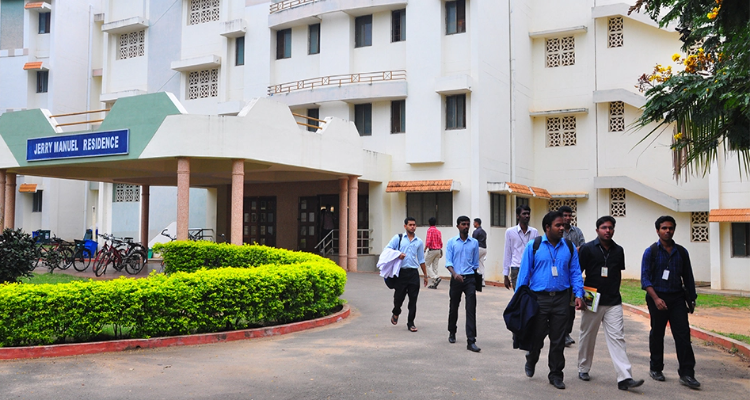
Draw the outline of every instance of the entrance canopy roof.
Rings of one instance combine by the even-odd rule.
[[[328,117],[318,132],[310,132],[300,127],[286,105],[264,98],[251,100],[237,116],[190,115],[170,93],[154,93],[119,99],[97,129],[89,131],[63,132],[48,111],[38,109],[0,114],[0,169],[19,174],[70,179],[150,185],[176,186],[177,159],[183,157],[191,158],[191,186],[212,186],[231,183],[232,160],[245,159],[245,182],[282,182],[338,179],[345,176],[362,176],[364,167],[362,142],[353,122]]]

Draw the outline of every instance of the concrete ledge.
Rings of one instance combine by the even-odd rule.
[[[737,348],[737,351],[747,357],[750,357],[750,347],[746,344],[730,338],[725,337],[721,335],[698,328],[690,325],[691,336],[720,346],[730,351]],[[648,318],[649,314],[648,310],[641,307],[634,306],[629,304],[623,303],[623,309]]]
[[[282,335],[332,324],[340,321],[350,316],[351,311],[348,304],[344,304],[341,310],[331,315],[311,320],[276,326],[225,332],[144,339],[133,339],[98,342],[41,346],[34,346],[7,348],[0,348],[0,360],[58,357],[124,351],[138,349],[207,344]]]

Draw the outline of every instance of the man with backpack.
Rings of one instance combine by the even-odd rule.
[[[665,329],[668,322],[674,339],[679,366],[678,371],[680,383],[693,389],[698,389],[701,385],[694,377],[695,358],[690,339],[690,329],[687,315],[694,311],[697,294],[690,260],[687,250],[674,242],[673,237],[676,225],[674,218],[670,216],[661,216],[656,220],[655,225],[659,240],[646,249],[642,258],[641,275],[642,288],[647,292],[646,300],[650,316],[651,329],[649,337],[650,361],[650,376],[657,381],[666,381],[663,371],[664,361],[664,343]]]
[[[427,286],[428,278],[424,257],[424,243],[416,236],[415,232],[417,227],[416,220],[411,217],[407,217],[404,221],[405,233],[395,235],[386,247],[388,248],[402,252],[398,258],[402,260],[398,277],[395,278],[394,290],[394,307],[392,311],[391,323],[396,326],[401,312],[401,307],[408,293],[409,298],[407,327],[410,332],[417,332],[417,328],[414,324],[414,320],[416,315],[417,301],[420,287],[419,276],[419,268],[421,267],[424,277],[424,286]]]
[[[571,243],[563,239],[564,225],[562,213],[550,212],[543,219],[542,223],[544,234],[528,244],[523,255],[518,277],[518,287],[527,286],[536,295],[539,308],[537,315],[533,318],[532,343],[531,349],[526,356],[525,372],[528,377],[533,377],[545,337],[549,333],[550,343],[548,362],[550,370],[548,377],[549,383],[560,389],[565,389],[563,370],[565,366],[564,349],[564,339],[566,326],[568,319],[568,306],[572,292],[575,296],[575,308],[579,310],[583,308],[583,282],[577,252]]]

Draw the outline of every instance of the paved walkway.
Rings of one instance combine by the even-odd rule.
[[[456,344],[448,344],[446,331],[448,302],[447,281],[436,290],[423,289],[420,293],[417,334],[406,331],[405,314],[398,326],[390,326],[391,293],[376,274],[350,274],[345,297],[353,309],[352,317],[343,322],[326,327],[279,337],[228,343],[52,359],[0,362],[0,399],[144,399],[434,399],[496,399],[581,398],[632,399],[633,394],[658,399],[745,399],[750,388],[750,369],[747,364],[721,350],[696,342],[697,376],[704,386],[702,391],[694,391],[678,384],[673,341],[668,337],[666,345],[666,382],[656,382],[648,378],[648,320],[639,316],[626,316],[626,335],[635,377],[648,379],[640,391],[632,393],[617,390],[613,368],[601,332],[590,383],[578,380],[575,365],[577,345],[567,350],[566,390],[558,390],[548,384],[546,377],[546,353],[542,355],[535,377],[530,379],[523,374],[524,353],[512,349],[510,336],[502,321],[502,311],[510,298],[510,292],[502,288],[488,287],[478,300],[478,343],[483,352],[475,354],[466,350],[461,327]],[[460,313],[459,327],[464,323]]]

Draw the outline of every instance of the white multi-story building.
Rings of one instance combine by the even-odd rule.
[[[245,159],[241,229],[231,241],[258,242],[311,252],[330,229],[318,222],[326,205],[341,226],[357,227],[356,244],[360,270],[370,267],[374,255],[400,230],[405,216],[416,217],[423,236],[429,216],[435,216],[444,239],[456,235],[455,220],[459,215],[481,218],[488,235],[488,278],[501,280],[505,229],[515,224],[515,206],[528,203],[532,209],[532,225],[539,227],[545,212],[566,204],[576,210],[576,222],[590,241],[595,236],[594,221],[604,214],[618,218],[616,240],[626,249],[627,277],[639,277],[642,251],[657,239],[652,222],[660,215],[671,214],[678,222],[675,240],[689,250],[697,279],[718,288],[749,290],[750,184],[740,179],[735,161],[719,162],[708,176],[677,183],[672,176],[671,132],[641,141],[646,132],[630,129],[646,99],[635,88],[637,77],[658,63],[667,64],[680,47],[679,34],[637,13],[628,15],[629,2],[600,0],[290,0],[275,2],[252,0],[109,0],[72,5],[55,1],[32,7],[52,11],[50,39],[58,29],[71,37],[45,41],[36,36],[37,10],[18,11],[18,1],[1,0],[0,7],[0,111],[43,108],[55,114],[113,108],[103,126],[138,126],[138,104],[151,93],[170,92],[184,118],[166,117],[153,138],[139,145],[140,158],[191,157],[190,227],[206,227],[232,238],[232,174],[210,173],[211,168],[231,171],[227,159]],[[58,185],[78,185],[79,198],[66,205],[68,191],[48,192],[58,180],[24,177],[45,187],[42,220],[23,207],[16,208],[16,224],[28,230],[76,224],[137,236],[139,205],[117,203],[118,196],[137,200],[138,185],[151,185],[150,240],[175,217],[175,195],[174,180],[111,172],[94,177],[73,168],[63,172],[36,167],[37,175],[105,181],[95,186],[66,181]],[[268,121],[252,127],[260,136],[241,143],[260,152],[252,156],[232,152],[241,142],[225,143],[260,106],[252,99],[263,97],[285,104],[295,114],[301,136],[322,134],[322,150],[261,133],[276,122],[283,126],[289,116],[268,105]],[[191,149],[184,143],[158,142],[158,135],[206,128],[202,136],[184,136],[202,143]],[[33,93],[37,75],[22,69],[29,67],[49,71],[49,94]],[[340,120],[353,121],[361,138],[349,138]],[[20,42],[14,30],[5,26],[18,24],[20,14],[25,36]],[[253,205],[273,208],[276,218],[257,212]],[[72,222],[45,210],[59,208]],[[178,168],[151,163],[140,169]],[[24,78],[6,81],[6,70]],[[339,140],[332,140],[334,127],[343,129]],[[30,195],[18,194],[18,203],[29,202]],[[98,123],[71,129],[99,129]],[[202,123],[188,115],[210,116]],[[352,187],[360,193],[352,203]],[[0,166],[12,172],[13,162]],[[103,119],[95,113],[81,118]],[[120,115],[114,113],[125,98]]]

